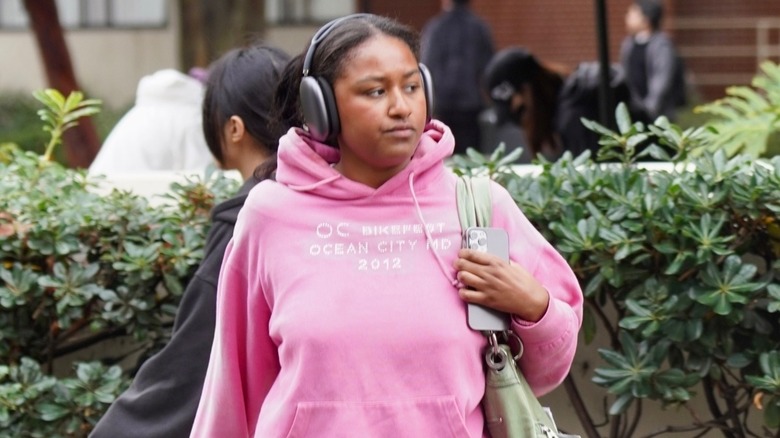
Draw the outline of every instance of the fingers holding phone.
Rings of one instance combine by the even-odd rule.
[[[476,330],[502,330],[508,327],[508,314],[518,315],[521,319],[531,322],[537,322],[545,314],[549,301],[549,294],[539,282],[524,268],[509,261],[509,246],[507,234],[502,228],[471,227],[464,234],[463,247],[473,251],[461,251],[454,266],[458,271],[458,279],[466,287],[460,290],[461,297],[468,302],[469,327]]]
[[[488,331],[502,331],[510,328],[509,314],[493,307],[482,306],[477,303],[486,300],[480,295],[484,289],[484,285],[481,280],[481,273],[484,269],[484,262],[490,263],[491,259],[498,258],[497,263],[509,263],[509,247],[507,234],[503,229],[480,227],[470,227],[464,233],[463,247],[475,250],[478,254],[473,254],[471,258],[459,258],[456,262],[456,268],[459,272],[459,280],[467,286],[472,286],[473,290],[461,289],[460,294],[468,303],[467,308],[468,324],[473,330]],[[490,254],[494,257],[481,257],[480,254]],[[473,292],[474,296],[470,296]]]

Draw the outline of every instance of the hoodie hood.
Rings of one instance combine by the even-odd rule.
[[[164,69],[143,77],[139,82],[136,94],[136,104],[175,105],[199,106],[203,99],[205,88],[201,82],[194,78],[178,71],[171,69]]]
[[[334,199],[360,199],[395,192],[399,190],[407,190],[410,176],[414,179],[415,184],[422,184],[440,174],[444,168],[441,164],[443,160],[451,155],[454,149],[454,138],[449,128],[436,119],[427,124],[409,163],[404,169],[378,188],[370,187],[344,177],[331,166],[339,160],[340,150],[315,140],[300,128],[291,128],[280,140],[278,154],[278,167],[275,180],[297,191],[305,191],[321,196]]]

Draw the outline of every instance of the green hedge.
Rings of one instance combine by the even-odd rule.
[[[203,255],[203,247],[209,224],[209,212],[214,204],[237,190],[237,181],[215,174],[204,180],[193,179],[172,186],[166,202],[151,206],[148,199],[121,190],[101,196],[84,172],[64,168],[58,163],[43,161],[37,154],[5,147],[0,164],[0,358],[0,436],[17,437],[85,436],[116,396],[127,386],[134,364],[123,371],[116,363],[139,354],[145,358],[166,343],[182,291]],[[55,374],[55,365],[66,355],[98,355],[95,361],[73,363],[71,372]],[[104,343],[121,337],[132,341],[106,349]]]
[[[682,130],[662,118],[650,126],[631,123],[623,106],[617,112],[618,132],[612,132],[593,122],[583,122],[602,134],[600,157],[612,163],[597,164],[588,156],[566,156],[554,163],[542,162],[540,173],[519,175],[510,166],[515,156],[481,156],[473,151],[452,161],[457,172],[487,172],[507,188],[530,219],[571,263],[587,295],[583,335],[587,343],[601,330],[609,340],[591,380],[611,393],[604,413],[576,409],[584,430],[595,436],[604,425],[594,419],[609,415],[609,437],[633,437],[643,403],[686,406],[694,392],[704,394],[710,411],[706,417],[699,413],[686,425],[668,425],[662,432],[690,431],[704,434],[719,430],[725,437],[778,436],[780,413],[780,158],[761,161],[745,156],[728,157],[723,150],[711,151],[719,133],[717,125]],[[152,207],[147,199],[122,191],[99,197],[83,171],[70,170],[8,145],[0,147],[0,407],[0,437],[85,437],[113,399],[126,387],[136,364],[120,368],[117,364],[134,356],[147,357],[165,344],[180,295],[202,255],[210,207],[236,189],[236,182],[217,175],[172,186],[167,204]],[[43,99],[51,119],[63,120],[79,106],[50,93]],[[668,170],[647,170],[635,162],[640,156],[671,160]],[[96,358],[57,372],[57,362],[85,352]],[[117,350],[98,349],[102,342],[123,338],[132,341]],[[748,416],[762,415],[758,430],[750,430]],[[570,397],[588,394],[587,387],[573,392],[567,379]],[[774,108],[780,108],[780,93],[772,93]],[[573,406],[601,406],[589,399]]]
[[[704,395],[709,409],[708,418],[692,417],[692,424],[658,427],[666,432],[723,430],[724,436],[777,436],[780,423],[780,157],[761,161],[742,154],[729,159],[724,151],[708,152],[712,136],[704,127],[682,130],[661,118],[652,126],[631,123],[623,105],[617,111],[619,132],[613,132],[591,121],[583,122],[603,134],[599,156],[613,162],[597,164],[586,154],[575,158],[568,154],[554,163],[543,163],[540,174],[518,175],[506,166],[513,157],[484,157],[472,152],[469,158],[454,159],[461,172],[489,172],[508,189],[527,216],[570,262],[582,284],[586,299],[583,332],[586,342],[592,341],[597,330],[605,330],[609,346],[599,350],[603,363],[596,367],[592,381],[612,394],[608,411],[613,427],[608,436],[634,437],[644,401],[652,401],[667,406],[685,406],[696,392]],[[670,158],[665,170],[650,170],[634,161],[641,155]],[[579,409],[580,420],[595,428],[594,413]],[[760,430],[750,430],[747,418],[763,415]]]

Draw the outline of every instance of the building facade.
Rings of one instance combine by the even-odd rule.
[[[139,77],[162,68],[188,68],[179,64],[179,1],[173,0],[57,0],[78,80],[87,92],[114,105],[125,105],[131,103]],[[780,61],[780,2],[770,1],[717,0],[665,0],[666,12],[664,27],[674,38],[688,67],[690,81],[702,102],[722,97],[728,85],[749,84],[762,60]],[[571,71],[581,62],[599,60],[596,18],[596,1],[603,1],[606,11],[609,59],[616,63],[621,40],[625,35],[624,14],[632,0],[599,0],[574,2],[566,0],[471,0],[472,8],[490,24],[498,48],[514,45],[524,46],[546,63]],[[352,12],[370,12],[392,16],[418,29],[440,10],[440,0],[266,0],[266,15],[269,22],[266,40],[291,52],[301,51],[316,28],[329,19]],[[0,5],[0,51],[5,61],[0,76],[0,90],[28,92],[45,86],[45,79],[32,34],[27,28],[21,0],[1,0]]]
[[[690,83],[700,102],[723,97],[726,86],[749,84],[760,62],[767,59],[780,63],[780,2],[769,1],[718,0],[664,0],[665,12],[663,27],[674,39],[688,68]],[[498,48],[514,45],[524,46],[546,63],[572,71],[580,62],[599,60],[596,12],[597,1],[539,0],[471,0],[471,7],[490,24]],[[440,8],[440,0],[401,1],[397,0],[367,0],[360,3],[368,11],[397,17],[419,28]],[[624,15],[632,0],[602,0],[605,8],[610,62],[617,62],[620,44],[625,34]]]

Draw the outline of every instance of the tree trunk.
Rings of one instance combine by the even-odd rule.
[[[206,41],[204,10],[201,0],[179,0],[180,32],[180,50],[182,67],[185,71],[195,66],[206,67],[210,62],[210,58]]]
[[[179,0],[181,23],[181,51],[182,67],[185,71],[192,67],[206,67],[224,53],[233,48],[261,39],[264,35],[266,27],[265,8],[265,0],[223,0],[219,2],[204,0]]]
[[[81,91],[77,83],[70,57],[59,20],[57,7],[54,0],[23,0],[25,5],[42,59],[49,87],[56,89],[66,96],[73,91]],[[100,147],[100,142],[93,123],[90,118],[82,118],[76,127],[70,129],[63,135],[63,144],[65,148],[65,159],[70,167],[89,167]]]

